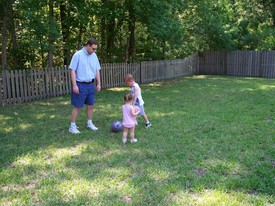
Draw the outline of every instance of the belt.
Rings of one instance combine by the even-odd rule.
[[[77,83],[85,84],[89,84],[94,83],[94,78],[92,81],[88,82],[83,82],[77,81]]]

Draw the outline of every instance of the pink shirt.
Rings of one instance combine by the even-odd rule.
[[[129,104],[124,104],[122,107],[123,121],[122,123],[124,127],[129,128],[131,128],[135,126],[136,122],[136,117],[134,116],[132,116],[131,111],[131,109],[133,106]]]

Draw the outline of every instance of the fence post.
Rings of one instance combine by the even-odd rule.
[[[223,75],[227,75],[227,63],[228,57],[227,59],[228,54],[227,56],[228,52],[224,52],[224,68]]]
[[[2,88],[3,86],[3,92],[1,96],[1,105],[4,106],[7,104],[7,98],[8,100],[7,95],[7,73],[6,75],[7,70],[3,70],[2,73],[2,82],[1,80],[2,85],[0,84]]]
[[[263,77],[264,76],[264,72],[263,59],[262,61],[263,56],[263,53],[264,52],[260,51],[259,56],[259,74],[258,75],[259,77]]]
[[[143,83],[142,74],[142,62],[140,62],[139,65],[140,79],[140,84]]]

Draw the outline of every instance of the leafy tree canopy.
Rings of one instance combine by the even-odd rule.
[[[1,69],[20,69],[32,67],[62,66],[69,64],[72,54],[77,50],[81,48],[83,44],[89,37],[94,36],[99,42],[98,56],[101,62],[118,62],[184,58],[192,53],[213,50],[221,50],[225,51],[236,50],[275,50],[275,0],[220,0],[216,1],[208,0],[201,1],[193,0],[188,1],[174,0],[45,0],[0,0],[1,16]]]

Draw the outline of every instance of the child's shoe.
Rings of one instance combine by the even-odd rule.
[[[145,124],[147,125],[144,127],[148,128],[151,127],[151,123],[150,122]]]
[[[122,139],[123,144],[125,144],[127,141],[127,139]]]
[[[135,139],[131,139],[130,142],[132,143],[136,143],[137,141],[137,139],[133,138]]]

